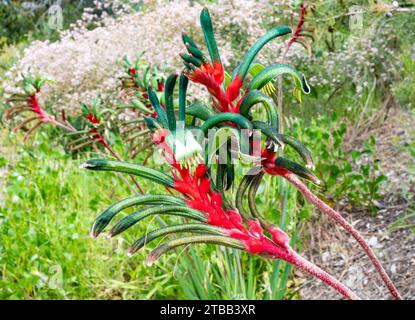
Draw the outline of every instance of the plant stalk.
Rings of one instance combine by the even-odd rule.
[[[402,300],[402,297],[384,269],[379,259],[377,258],[367,242],[359,232],[348,222],[342,216],[342,215],[333,209],[311,192],[307,187],[295,174],[291,173],[287,173],[282,176],[301,192],[306,199],[314,205],[320,210],[331,217],[344,228],[347,232],[351,234],[363,249],[380,275],[383,281],[387,287],[394,298],[398,300]]]
[[[288,262],[302,270],[316,277],[334,289],[345,297],[349,300],[361,300],[353,291],[336,279],[323,270],[306,259],[297,254],[295,251],[291,250],[290,258]]]

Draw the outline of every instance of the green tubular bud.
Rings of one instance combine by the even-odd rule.
[[[182,72],[179,78],[179,105],[178,120],[181,121],[185,121],[186,109],[186,97],[187,89],[189,81],[184,72]]]
[[[158,121],[153,118],[149,117],[144,117],[144,119],[146,123],[149,130],[153,132],[157,129],[160,129],[161,126],[160,125],[158,122]]]
[[[308,84],[304,75],[288,65],[284,64],[275,64],[266,68],[254,77],[251,82],[249,88],[250,90],[257,89],[259,90],[272,81],[277,77],[282,74],[290,74],[293,78],[295,80],[295,84],[296,88],[300,88],[305,94],[309,94],[311,90]]]
[[[278,114],[276,108],[272,99],[258,90],[251,90],[245,97],[242,102],[240,106],[240,114],[247,117],[251,108],[258,103],[262,103],[266,109],[268,118],[269,125],[279,131],[279,124]]]
[[[253,177],[252,182],[249,187],[248,194],[248,205],[250,209],[252,216],[256,218],[260,223],[263,228],[267,230],[273,226],[269,221],[267,221],[257,209],[255,200],[256,198],[256,194],[261,183],[262,179],[264,175],[264,171],[260,171],[258,174]]]
[[[150,102],[154,108],[158,116],[158,119],[164,128],[168,128],[169,126],[166,113],[164,110],[161,106],[158,98],[156,94],[152,89],[151,86],[148,86],[147,92]]]
[[[180,55],[184,61],[190,64],[192,64],[196,66],[196,67],[200,67],[202,65],[202,61],[197,58],[193,56],[191,56],[185,53],[181,53]]]
[[[255,176],[251,171],[243,177],[238,187],[237,192],[235,198],[235,205],[242,217],[245,221],[252,219],[252,218],[245,209],[243,203],[243,199],[248,188],[251,184],[252,183]]]
[[[207,61],[206,57],[203,54],[198,48],[189,44],[186,45],[186,46],[189,53],[193,56],[199,60],[203,63],[206,63]]]
[[[219,164],[217,165],[216,178],[216,187],[217,191],[221,192],[222,196],[226,196],[224,192],[226,187],[225,182],[226,169],[226,165],[224,164]]]
[[[100,214],[95,220],[92,226],[90,234],[91,234],[91,237],[97,237],[117,214],[123,210],[130,207],[138,205],[158,205],[165,204],[186,205],[184,200],[180,198],[174,196],[168,195],[137,195],[122,200],[112,205]]]
[[[185,113],[192,116],[205,121],[210,118],[214,116],[215,114],[212,110],[208,108],[208,106],[204,103],[200,101],[197,101],[186,108]]]
[[[275,161],[275,165],[279,167],[287,170],[299,176],[316,184],[316,185],[320,185],[321,181],[318,179],[316,175],[306,168],[297,163],[281,157],[277,157]]]
[[[189,71],[190,72],[195,70],[196,69],[195,66],[190,64],[185,61],[183,61],[184,66],[185,64],[185,69]]]
[[[238,114],[227,112],[223,113],[221,113],[214,116],[208,119],[204,122],[200,128],[205,135],[207,134],[208,130],[214,127],[223,122],[232,122],[239,126],[242,129],[248,129],[252,130],[253,127],[250,121],[244,117]]]
[[[311,169],[314,170],[315,166],[311,153],[300,141],[291,136],[283,134],[277,134],[278,139],[282,141],[284,143],[291,146],[300,156],[306,164],[306,167]]]
[[[108,235],[110,237],[116,236],[134,225],[143,219],[151,215],[162,214],[166,214],[180,216],[187,218],[192,219],[203,222],[207,222],[207,219],[203,213],[197,210],[183,206],[179,206],[167,205],[165,206],[158,206],[146,208],[135,212],[121,219],[117,224],[113,226]]]
[[[262,133],[272,140],[273,142],[277,143],[290,145],[300,156],[306,164],[306,167],[309,168],[314,169],[314,162],[311,155],[310,151],[298,140],[291,136],[279,133],[277,130],[260,121],[253,121],[252,123],[255,129],[261,129]]]
[[[263,134],[268,138],[276,145],[280,146],[281,148],[283,145],[283,144],[279,138],[279,134],[276,129],[273,128],[267,124],[261,121],[252,121],[252,124],[255,129],[257,129],[261,130],[262,134]]]
[[[277,37],[285,35],[291,33],[291,29],[286,26],[280,26],[274,28],[270,30],[263,36],[259,39],[257,41],[249,50],[246,54],[239,68],[237,73],[234,75],[233,80],[237,76],[242,82],[245,77],[253,60],[260,50],[271,40]]]
[[[235,172],[233,164],[228,163],[227,165],[226,163],[226,179],[225,190],[227,191],[232,187],[235,177]]]
[[[215,244],[238,249],[243,250],[245,249],[245,245],[240,241],[233,238],[221,236],[211,235],[203,235],[199,236],[194,236],[184,237],[176,239],[171,240],[161,245],[152,251],[147,258],[146,263],[151,266],[160,256],[167,252],[176,248],[176,247],[183,246],[191,244],[202,243]]]
[[[130,256],[136,252],[149,243],[158,238],[163,237],[167,235],[181,232],[204,233],[226,236],[226,234],[223,229],[213,226],[200,223],[190,223],[188,224],[183,224],[164,227],[150,232],[144,235],[137,240],[129,247],[128,252]]]
[[[195,43],[193,39],[184,32],[182,32],[182,40],[185,45],[188,44],[190,44],[188,45],[194,48],[198,48],[197,44]]]
[[[165,107],[167,116],[168,126],[171,131],[174,131],[176,128],[176,118],[174,110],[174,90],[176,82],[178,75],[176,74],[171,74],[167,79],[165,85],[164,93],[165,95]]]
[[[219,53],[214,35],[212,23],[211,18],[209,12],[206,8],[204,8],[201,13],[200,20],[203,32],[209,53],[210,57],[211,57],[212,63],[217,63],[221,64],[221,61]]]
[[[154,182],[158,183],[167,187],[174,187],[175,185],[173,178],[159,171],[142,166],[137,164],[114,160],[98,159],[93,159],[81,164],[81,168],[85,168],[90,170],[101,171],[110,171],[127,173],[148,179]]]

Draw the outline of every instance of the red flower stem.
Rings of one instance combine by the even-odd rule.
[[[334,289],[341,294],[346,298],[350,300],[360,300],[360,298],[349,288],[320,268],[306,259],[296,253],[295,251],[291,250],[291,258],[288,262],[302,270],[314,276]]]
[[[311,192],[307,187],[297,176],[292,173],[288,173],[281,175],[301,192],[306,199],[322,211],[322,212],[327,214],[331,217],[344,228],[347,232],[351,234],[363,249],[364,250],[384,282],[388,288],[393,297],[398,300],[402,300],[401,296],[391,280],[387,274],[378,258],[375,255],[367,242],[359,232],[348,222],[342,216],[342,215],[330,207],[324,202]]]
[[[306,7],[305,3],[300,6],[300,18],[295,31],[293,35],[288,42],[284,52],[281,60],[284,61],[285,61],[286,56],[291,46],[299,36],[300,33],[303,25],[305,21]]]

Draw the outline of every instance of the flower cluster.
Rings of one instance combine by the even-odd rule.
[[[392,294],[399,299],[399,294],[362,236],[339,214],[315,196],[299,178],[319,184],[319,180],[313,173],[314,164],[308,149],[297,139],[279,132],[275,105],[260,90],[284,73],[293,76],[297,90],[307,94],[310,90],[303,75],[291,67],[281,64],[266,67],[253,62],[256,55],[270,40],[291,33],[290,28],[284,26],[271,29],[251,47],[232,76],[224,70],[213,31],[213,26],[208,9],[203,9],[200,18],[202,28],[209,53],[210,61],[204,55],[193,39],[186,34],[181,35],[189,54],[181,54],[185,67],[179,78],[179,100],[177,113],[174,104],[174,95],[178,74],[171,74],[165,82],[163,106],[150,85],[147,89],[147,95],[155,111],[154,115],[145,117],[153,142],[160,147],[167,162],[173,169],[170,175],[136,164],[101,159],[91,160],[81,166],[91,170],[124,172],[149,179],[176,191],[181,196],[165,195],[140,195],[122,200],[105,210],[94,222],[91,231],[93,237],[98,236],[117,214],[124,209],[139,204],[150,205],[119,220],[109,231],[109,237],[116,236],[148,216],[158,214],[171,214],[188,218],[198,222],[170,226],[149,232],[133,243],[128,252],[132,254],[149,242],[167,234],[187,232],[200,234],[169,240],[152,251],[147,260],[150,264],[161,255],[179,246],[197,243],[212,243],[239,249],[273,259],[282,259],[317,277],[350,299],[358,299],[357,295],[348,288],[318,267],[303,258],[290,247],[288,235],[263,217],[256,207],[255,196],[264,174],[281,176],[298,189],[306,199],[330,216],[357,240],[376,267]],[[189,132],[190,128],[196,128],[200,130],[203,140],[208,137],[210,130],[225,127],[232,127],[251,148],[261,148],[260,165],[253,168],[243,178],[238,187],[234,207],[225,196],[227,187],[234,182],[233,164],[209,163],[210,156],[203,158],[201,153],[203,149]],[[188,105],[186,94],[189,80],[206,87],[212,98],[212,108],[198,102]],[[307,166],[285,159],[278,151],[285,145],[290,145],[300,156]],[[250,109],[257,104],[263,105],[267,110],[268,117],[266,122],[256,120]],[[243,80],[253,65],[259,70],[248,84]],[[265,138],[265,145],[262,149],[262,140],[253,140],[253,132],[256,128]],[[249,211],[244,208],[243,201],[248,192]],[[191,124],[186,123],[186,115],[194,117]],[[248,135],[243,135],[241,130],[248,130]],[[208,146],[215,142],[208,139]],[[216,175],[216,182],[211,178]]]

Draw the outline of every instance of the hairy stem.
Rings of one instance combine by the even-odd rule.
[[[306,259],[297,254],[295,251],[291,250],[290,261],[287,261],[302,270],[316,277],[334,289],[341,294],[346,298],[350,300],[361,300],[353,291],[336,279],[323,270]]]
[[[324,202],[312,193],[303,182],[292,173],[287,173],[282,176],[301,192],[306,199],[322,211],[322,212],[327,214],[331,217],[338,223],[348,232],[353,236],[366,253],[389,290],[393,297],[398,300],[402,300],[401,296],[391,280],[384,269],[379,259],[375,255],[367,242],[359,232],[336,211],[330,207]]]

